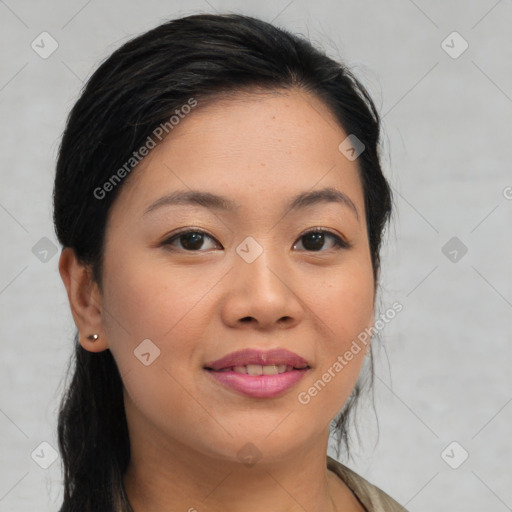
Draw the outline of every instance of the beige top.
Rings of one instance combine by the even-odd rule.
[[[369,482],[352,470],[329,456],[327,456],[327,468],[337,474],[349,488],[364,507],[367,512],[407,512],[407,510],[383,491]]]

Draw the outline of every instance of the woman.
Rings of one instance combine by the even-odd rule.
[[[378,161],[379,116],[369,95],[349,71],[294,35],[254,18],[237,15],[195,15],[165,23],[118,48],[93,74],[70,114],[60,148],[54,191],[54,217],[57,235],[63,247],[59,267],[76,325],[74,373],[61,406],[58,430],[65,475],[63,511],[216,511],[307,510],[311,512],[404,510],[396,501],[342,464],[326,456],[331,423],[348,454],[348,420],[362,388],[358,379],[366,354],[371,359],[371,343],[360,334],[372,331],[381,239],[391,208],[391,193]]]

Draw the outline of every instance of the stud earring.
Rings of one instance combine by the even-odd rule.
[[[92,334],[88,336],[87,339],[92,340],[90,341],[95,342],[99,337],[99,335],[97,334]]]

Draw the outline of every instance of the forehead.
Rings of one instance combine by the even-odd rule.
[[[129,203],[132,209],[142,213],[159,196],[177,189],[199,189],[232,197],[238,204],[252,206],[281,202],[293,195],[317,188],[334,187],[348,194],[355,203],[363,201],[357,161],[348,160],[338,147],[348,135],[325,104],[315,96],[299,90],[243,93],[203,103],[198,99],[198,106],[175,125],[170,133],[137,167],[121,192],[118,203]]]

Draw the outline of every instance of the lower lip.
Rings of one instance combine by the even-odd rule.
[[[229,388],[251,397],[260,398],[269,398],[277,396],[293,387],[305,374],[310,369],[303,369],[299,370],[295,369],[294,370],[275,375],[258,375],[254,376],[230,371],[222,372],[210,370],[206,370],[216,381]]]

